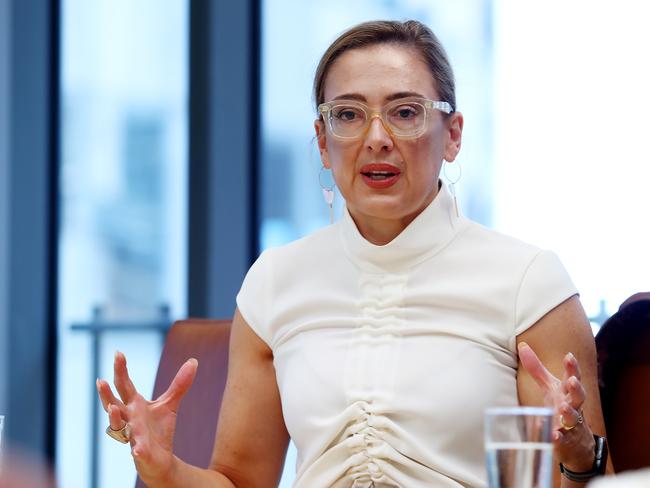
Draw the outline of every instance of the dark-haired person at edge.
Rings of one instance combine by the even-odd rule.
[[[172,453],[176,409],[195,376],[197,362],[191,358],[180,369],[165,395],[147,402],[130,381],[124,355],[116,353],[114,382],[119,399],[106,381],[98,380],[98,390],[114,434],[128,438],[138,473],[149,487],[274,487],[279,482],[290,437],[298,447],[295,488],[356,487],[487,487],[483,434],[484,409],[491,406],[544,405],[554,408],[555,486],[582,487],[596,471],[596,437],[605,435],[598,394],[594,340],[575,288],[556,255],[489,230],[459,215],[453,196],[439,178],[442,164],[452,164],[460,150],[464,116],[456,110],[453,73],[444,50],[430,29],[417,21],[363,23],[342,34],[326,51],[317,69],[313,88],[318,113],[315,129],[323,167],[331,171],[347,207],[340,221],[296,242],[264,252],[250,269],[239,292],[232,326],[228,377],[210,468],[205,470],[184,463]]]
[[[617,472],[650,468],[650,353],[650,292],[641,292],[629,297],[611,317],[601,327],[596,337],[601,402],[606,429],[609,433],[610,459]],[[646,486],[650,486],[650,470],[647,474],[648,482]]]

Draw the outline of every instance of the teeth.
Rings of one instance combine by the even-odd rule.
[[[364,174],[374,180],[386,179],[387,178],[395,175],[395,173],[386,171],[373,171],[371,172],[364,173]]]

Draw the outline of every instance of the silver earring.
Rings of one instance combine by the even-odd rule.
[[[324,166],[322,166],[319,173],[319,183],[322,189],[323,196],[325,201],[329,208],[329,216],[330,224],[334,223],[333,211],[334,193],[335,183],[333,182],[329,186],[323,183],[323,177],[324,171],[329,170]]]
[[[453,198],[455,211],[458,218],[459,214],[457,201],[455,185],[460,179],[462,175],[462,170],[461,166],[459,162],[453,163],[458,169],[457,176],[452,180],[447,174],[447,167],[452,164],[443,159],[443,174],[449,185],[450,192]]]

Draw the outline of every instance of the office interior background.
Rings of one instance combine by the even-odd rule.
[[[595,331],[629,294],[650,289],[650,231],[648,226],[650,159],[648,127],[650,73],[644,51],[650,40],[646,23],[650,7],[638,1],[376,0],[240,0],[0,0],[0,414],[6,414],[5,443],[31,451],[52,462],[61,486],[66,488],[132,486],[136,477],[128,449],[103,436],[106,421],[94,391],[95,376],[111,378],[113,351],[124,351],[140,391],[151,392],[166,328],[175,319],[191,316],[222,318],[233,315],[235,294],[248,267],[263,248],[284,244],[329,223],[319,184],[320,161],[313,138],[312,77],[320,55],[337,34],[355,23],[376,18],[419,19],[430,25],[448,51],[456,74],[458,106],[466,121],[460,161],[462,176],[457,186],[461,210],[474,220],[558,253],[576,283]],[[296,452],[290,448],[281,487],[291,486]],[[339,195],[335,213],[343,211]]]

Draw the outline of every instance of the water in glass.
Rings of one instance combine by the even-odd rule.
[[[489,488],[550,488],[552,479],[552,445],[551,440],[552,410],[544,408],[520,407],[487,409],[485,419],[485,443]]]

